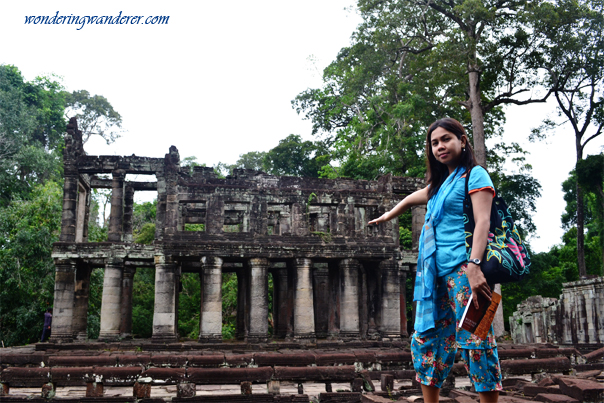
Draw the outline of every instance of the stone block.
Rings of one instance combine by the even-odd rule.
[[[589,363],[596,362],[603,359],[604,357],[604,347],[597,350],[596,350],[584,355],[584,357],[586,361],[586,363]]]
[[[262,366],[306,366],[315,364],[315,355],[307,352],[293,353],[259,353],[254,354],[254,359],[257,365]]]
[[[319,393],[319,402],[324,403],[362,403],[362,394],[353,392],[333,392],[331,393]]]
[[[150,368],[141,374],[141,377],[150,378],[152,379],[154,383],[169,384],[173,385],[184,380],[185,378],[185,368]]]
[[[19,367],[9,367],[0,372],[0,382],[9,384],[12,388],[19,387],[39,387],[50,381],[50,372],[49,368],[35,368],[27,367],[23,368]]]
[[[95,356],[85,355],[87,356],[61,356],[51,355],[48,360],[51,367],[80,367],[103,366],[113,366],[117,365],[117,357],[105,355]]]
[[[381,376],[380,383],[381,389],[384,393],[385,392],[391,393],[394,389],[394,376],[389,374],[382,374]]]
[[[92,398],[103,397],[104,393],[104,386],[102,382],[88,382],[86,385],[86,397],[88,398]]]
[[[560,391],[564,394],[572,397],[582,402],[599,402],[604,401],[604,384],[589,380],[565,377],[558,377],[553,379],[560,387]]]
[[[572,369],[570,360],[566,357],[557,357],[555,358],[536,359],[518,360],[506,360],[500,361],[501,369],[503,376],[530,374],[544,372],[555,372],[562,373],[571,371]]]
[[[409,379],[407,380],[415,379],[416,375],[416,374],[415,370],[396,370],[391,372],[395,375],[395,379]],[[373,372],[375,371],[371,371],[369,372]]]
[[[152,356],[150,361],[152,366],[161,367],[177,367],[175,368],[183,367],[187,362],[187,357],[181,355],[161,354]]]
[[[117,359],[120,366],[139,366],[146,367],[150,365],[151,359],[151,354],[136,354],[138,355],[130,354],[125,354],[123,355],[119,355]]]
[[[579,401],[569,396],[564,395],[560,394],[554,394],[540,393],[534,397],[534,401],[537,401],[549,403],[579,403]]]
[[[376,351],[376,357],[377,361],[383,364],[394,364],[392,363],[401,364],[408,364],[412,362],[412,357],[410,352],[398,351]]]
[[[561,394],[561,393],[558,387],[554,388],[551,386],[541,386],[533,384],[525,384],[522,390],[524,395],[533,397],[539,394],[544,394],[542,393],[551,394]]]
[[[377,362],[376,355],[376,353],[371,351],[359,350],[353,350],[353,354],[354,354],[356,358],[356,362],[359,362],[365,364],[363,365],[368,365]]]
[[[188,368],[187,373],[189,381],[198,384],[235,384],[246,381],[262,383],[265,383],[273,378],[273,368],[269,367],[261,367],[257,368]]]
[[[226,363],[230,366],[246,366],[250,363],[253,362],[254,356],[253,354],[238,354],[226,353],[225,356]]]
[[[369,373],[370,371],[365,370],[360,372],[360,376],[361,376],[364,382],[363,385],[363,390],[366,392],[374,392],[375,390],[375,386],[372,381]]]
[[[217,354],[199,355],[190,355],[187,357],[189,366],[200,367],[216,367],[221,365],[225,363],[225,358],[224,354],[220,354],[216,353]]]
[[[362,378],[356,378],[352,380],[351,384],[351,388],[352,392],[359,393],[361,393],[363,390],[363,386],[364,382]]]
[[[196,393],[196,387],[195,383],[185,382],[181,382],[177,384],[177,397],[180,398],[188,398],[195,397]]]
[[[356,358],[354,354],[340,353],[328,353],[322,352],[320,353],[316,353],[316,365],[320,366],[331,365],[348,365],[356,363]]]
[[[42,384],[41,393],[41,397],[45,399],[52,399],[55,397],[56,391],[56,386],[53,382],[49,382],[43,385]]]
[[[549,377],[547,377],[538,382],[538,386],[545,387],[555,385],[555,382]]]
[[[43,363],[48,366],[48,359],[45,355],[45,353],[37,353],[26,354],[6,353],[0,355],[0,365],[22,366],[29,365],[34,365],[39,366]]]
[[[248,381],[244,381],[243,383],[242,381],[240,385],[241,389],[241,394],[247,396],[252,395],[252,383]]]
[[[93,367],[62,367],[58,368],[54,367],[50,369],[51,381],[59,386],[85,386],[87,380],[93,373]]]
[[[134,366],[130,366],[126,367],[94,367],[92,373],[91,381],[102,379],[104,384],[107,386],[132,386],[140,376],[143,371],[141,367]]]
[[[267,392],[270,394],[279,395],[280,393],[280,382],[278,381],[272,380],[267,382]]]
[[[151,383],[145,382],[146,383],[140,382],[135,382],[134,386],[133,387],[133,396],[138,399],[143,399],[152,397],[151,396]]]
[[[520,349],[498,349],[498,355],[500,360],[512,359],[527,358],[532,358],[535,350],[536,349],[522,348]]]
[[[8,396],[10,391],[9,384],[7,383],[0,383],[0,396]]]

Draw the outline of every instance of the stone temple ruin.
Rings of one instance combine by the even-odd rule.
[[[178,340],[177,324],[179,278],[185,272],[199,273],[202,286],[202,299],[199,341],[205,343],[221,342],[222,336],[222,312],[221,289],[222,273],[233,272],[237,274],[238,292],[237,337],[250,342],[267,342],[268,336],[267,276],[271,272],[274,283],[274,337],[312,343],[318,338],[353,340],[364,339],[395,340],[407,334],[405,300],[406,271],[416,263],[416,254],[398,249],[398,223],[370,228],[365,223],[387,211],[401,198],[415,191],[423,183],[420,179],[385,176],[376,181],[334,180],[273,176],[251,170],[238,170],[225,179],[217,178],[211,167],[180,167],[178,150],[173,146],[163,159],[132,156],[88,156],[84,152],[77,124],[74,118],[68,127],[64,155],[65,181],[61,235],[52,252],[56,267],[56,279],[51,341],[59,342],[86,338],[90,270],[100,266],[104,271],[100,339],[108,341],[130,336],[132,328],[132,280],[137,267],[154,267],[156,272],[152,341],[167,342]],[[132,228],[133,198],[135,191],[157,191],[157,214],[154,245],[133,244]],[[95,188],[111,188],[111,206],[107,242],[89,243],[87,238],[91,191]],[[418,208],[413,211],[414,239],[418,239],[424,212]],[[128,174],[155,175],[155,182],[136,182],[125,180]],[[96,174],[111,174],[111,179],[98,178]],[[190,224],[197,224],[194,231],[187,231]]]
[[[604,277],[596,277],[564,284],[563,292],[559,299],[536,296],[530,297],[518,306],[518,310],[509,318],[512,337],[515,343],[553,343],[571,345],[596,345],[604,343]]]
[[[64,162],[65,179],[61,235],[53,250],[56,274],[51,342],[0,349],[0,401],[27,402],[130,402],[134,403],[185,402],[298,402],[302,403],[423,402],[413,367],[407,331],[405,284],[415,271],[416,253],[399,248],[397,223],[367,228],[366,223],[424,184],[420,180],[385,176],[376,181],[334,180],[270,176],[262,172],[238,170],[224,180],[216,177],[211,168],[180,167],[178,151],[172,146],[164,159],[129,156],[88,156],[84,152],[76,121],[71,119],[65,139]],[[549,339],[550,331],[534,328],[534,338],[498,344],[504,390],[498,401],[511,403],[544,402],[604,402],[604,345],[592,337],[589,325],[584,328],[590,338],[586,344],[575,338]],[[132,299],[134,270],[141,267],[155,269],[155,299],[152,340],[132,339]],[[189,272],[201,276],[200,336],[198,341],[180,341],[177,326],[180,275]],[[158,203],[153,245],[133,243],[133,196],[136,191],[156,191]],[[87,243],[91,190],[97,188],[111,189],[111,207],[107,242]],[[236,342],[221,342],[222,272],[237,274],[237,338]],[[473,391],[459,355],[440,393],[442,403],[478,402],[478,394]],[[86,341],[87,315],[91,270],[104,269],[100,338],[96,341]],[[563,316],[568,324],[587,323],[577,310],[587,307],[587,294],[581,299],[565,288]],[[416,247],[424,215],[423,208],[413,209],[412,238]],[[273,335],[268,332],[268,275],[273,279]],[[154,182],[140,182],[129,180],[128,174],[154,175]],[[520,323],[538,323],[534,316],[525,315]],[[558,318],[545,310],[540,317]]]

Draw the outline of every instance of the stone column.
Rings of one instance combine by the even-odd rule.
[[[134,194],[135,192],[133,186],[126,186],[125,189],[124,205],[123,224],[123,238],[124,242],[133,242],[133,216]]]
[[[426,211],[426,206],[416,206],[411,208],[412,214],[412,246],[414,250],[418,248],[420,235],[421,235],[421,231],[424,223]]]
[[[87,224],[87,214],[86,214],[88,198],[86,189],[80,184],[78,185],[77,208],[76,230],[75,241],[78,242],[84,242],[85,234],[85,228]]]
[[[312,259],[295,259],[296,269],[294,307],[294,339],[306,342],[314,343],[316,341],[315,328],[313,297]]]
[[[73,340],[73,322],[75,289],[75,281],[76,263],[72,260],[57,260],[55,262],[56,269],[55,276],[54,301],[53,308],[53,318],[51,328],[51,335],[50,340],[57,342],[69,342]]]
[[[64,175],[64,188],[63,203],[62,218],[60,240],[62,242],[75,242],[76,238],[77,203],[78,183],[78,174],[76,169],[69,169],[66,167]]]
[[[75,296],[73,322],[73,329],[74,337],[80,340],[87,340],[87,316],[89,301],[90,279],[92,268],[88,265],[82,264],[78,264],[75,277]]]
[[[326,338],[328,335],[329,309],[327,309],[330,303],[329,272],[328,267],[315,267],[313,274],[313,282],[314,300],[313,302],[315,318],[315,331],[317,338]]]
[[[407,328],[407,312],[406,308],[407,300],[406,287],[407,273],[410,269],[408,267],[404,266],[402,271],[399,274],[400,286],[400,328],[402,337],[407,337],[409,336]]]
[[[249,327],[248,342],[268,342],[268,279],[267,275],[268,271],[268,263],[267,259],[261,258],[253,258],[249,260],[250,271],[249,314]]]
[[[344,259],[339,262],[340,270],[340,338],[351,338],[358,339],[360,335],[359,316],[359,263],[354,259]]]
[[[340,325],[340,298],[339,275],[339,264],[335,261],[331,261],[328,263],[329,277],[329,301],[326,307],[329,313],[328,318],[328,339],[335,340],[339,339]]]
[[[287,334],[289,318],[287,314],[288,310],[288,279],[287,268],[280,268],[275,271],[274,282],[274,295],[277,297],[273,299],[274,311],[273,317],[276,323],[275,335],[279,338],[285,338]]]
[[[400,282],[398,266],[394,260],[385,260],[380,263],[380,270],[382,278],[381,324],[380,331],[383,340],[387,340],[400,339]]]
[[[237,293],[237,339],[242,340],[247,338],[249,331],[249,314],[248,297],[249,289],[248,285],[249,281],[248,274],[245,267],[237,270],[237,282],[238,286]]]
[[[113,242],[121,242],[123,239],[123,226],[124,204],[124,182],[126,174],[124,170],[115,170],[111,173],[113,177],[112,182],[111,206],[108,232],[108,241]]]
[[[366,280],[367,296],[361,299],[364,303],[360,305],[367,305],[367,338],[371,340],[375,340],[379,339],[379,330],[381,302],[381,297],[380,282],[378,278],[379,274],[379,268],[377,264],[372,262],[373,263],[367,263],[363,265],[366,269]]]
[[[100,327],[99,340],[105,340],[109,341],[118,339],[120,334],[121,312],[123,259],[115,258],[107,258],[105,263],[103,290],[101,310]]]
[[[173,342],[178,340],[177,318],[176,313],[177,308],[178,278],[178,267],[169,256],[159,254],[155,256],[156,275],[155,276],[155,293],[152,342]]]
[[[122,284],[121,314],[120,332],[121,338],[132,338],[132,309],[133,287],[133,278],[135,274],[136,268],[132,267],[124,267],[123,271]]]
[[[202,284],[203,290],[203,298],[200,322],[200,326],[199,341],[205,343],[218,343],[222,341],[222,270],[223,259],[216,257],[202,257],[201,262],[203,280]]]

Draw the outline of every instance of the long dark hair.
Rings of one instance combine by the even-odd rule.
[[[431,141],[431,135],[434,130],[440,127],[452,133],[459,139],[464,135],[466,136],[465,150],[460,157],[459,167],[465,171],[477,165],[472,148],[467,137],[464,127],[456,120],[452,118],[444,118],[438,120],[431,124],[427,132],[426,141],[426,159],[427,169],[426,180],[429,185],[429,198],[435,195],[449,174],[448,167],[436,159],[432,152]]]

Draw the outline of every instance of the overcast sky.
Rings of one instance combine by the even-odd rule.
[[[107,98],[123,118],[124,136],[111,146],[92,139],[85,146],[87,153],[93,155],[132,155],[162,157],[173,144],[179,149],[181,158],[195,156],[199,162],[211,166],[219,162],[234,163],[241,154],[251,151],[267,151],[289,134],[299,134],[305,139],[312,139],[310,122],[302,120],[291,107],[290,101],[302,90],[321,86],[321,71],[336,57],[338,50],[350,43],[350,36],[361,20],[354,10],[354,0],[256,1],[242,0],[220,1],[111,1],[95,2],[73,1],[25,1],[0,2],[0,63],[16,65],[29,81],[39,75],[57,74],[69,91],[84,89]],[[509,107],[504,139],[520,142],[531,154],[528,158],[543,189],[535,219],[539,238],[530,240],[535,251],[543,251],[561,241],[560,215],[564,207],[560,185],[574,166],[574,136],[564,127],[546,143],[530,144],[526,139],[531,130],[548,114],[554,116],[555,104],[533,106]],[[58,10],[60,16],[143,16],[137,25],[43,25],[25,24],[26,16],[55,16]],[[601,137],[587,148],[587,154],[601,153],[604,142]],[[147,17],[169,16],[168,24],[145,24]]]

